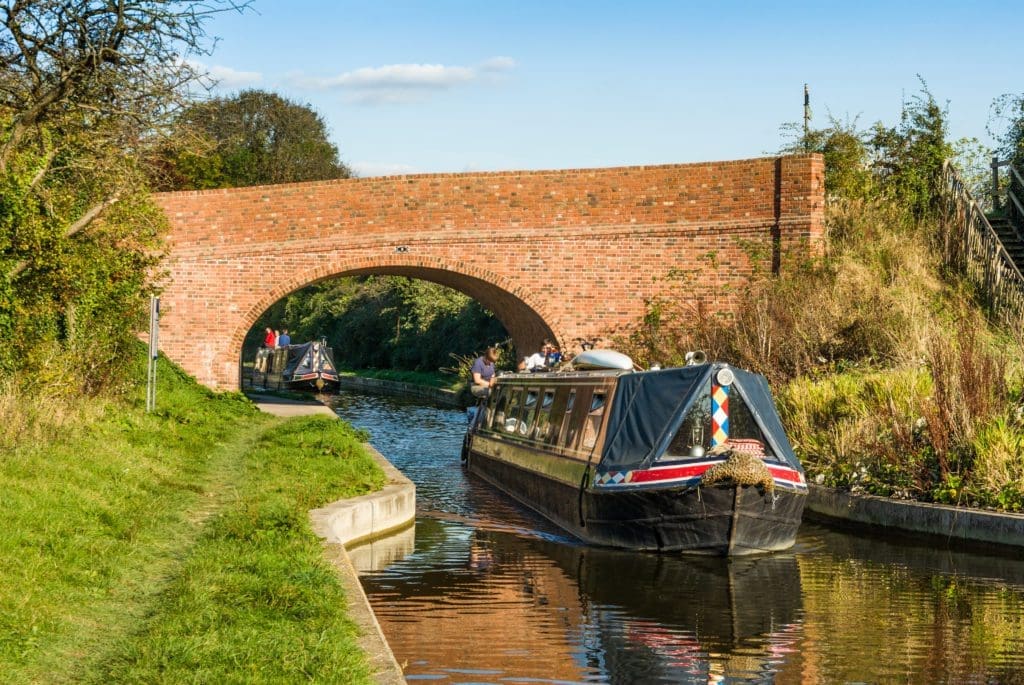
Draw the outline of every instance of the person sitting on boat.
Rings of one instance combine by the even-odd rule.
[[[553,344],[550,347],[547,357],[546,366],[554,368],[553,367],[561,361],[562,356],[559,348]]]
[[[472,381],[470,391],[473,396],[479,398],[485,398],[489,396],[491,388],[496,384],[496,369],[495,365],[500,355],[498,348],[492,346],[487,348],[484,354],[477,358],[471,367]]]
[[[274,332],[272,328],[268,327],[265,330],[264,347],[268,349],[273,349],[276,345],[276,337]]]
[[[546,370],[548,363],[548,359],[552,346],[550,340],[545,339],[540,347],[539,351],[523,359],[518,366],[518,371],[541,371]]]
[[[291,339],[287,329],[283,329],[282,333],[278,338],[278,347],[288,347],[291,343]]]

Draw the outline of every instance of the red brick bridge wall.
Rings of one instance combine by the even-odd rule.
[[[575,338],[605,338],[628,329],[643,315],[646,299],[661,295],[704,301],[714,310],[730,310],[738,288],[756,267],[785,268],[788,260],[820,249],[823,226],[823,161],[818,154],[678,165],[571,170],[415,175],[157,194],[170,222],[168,277],[162,299],[161,349],[203,383],[217,389],[238,389],[241,342],[260,314],[284,295],[323,278],[340,275],[397,274],[438,282],[464,292],[493,311],[509,331],[520,351],[531,349],[548,336],[570,350]]]

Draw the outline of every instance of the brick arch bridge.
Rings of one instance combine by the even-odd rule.
[[[575,338],[607,338],[634,325],[644,312],[645,300],[664,295],[704,301],[714,312],[731,310],[739,287],[757,267],[778,270],[820,248],[824,205],[823,162],[817,154],[726,162],[576,170],[414,175],[160,194],[155,197],[170,221],[168,277],[162,299],[161,350],[205,384],[216,389],[238,389],[242,340],[260,314],[285,295],[320,279],[340,275],[394,274],[434,281],[466,293],[497,314],[520,350],[528,350],[548,336],[570,349]]]

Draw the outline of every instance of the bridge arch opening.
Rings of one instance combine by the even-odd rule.
[[[339,278],[374,276],[398,276],[434,283],[464,294],[492,313],[505,329],[517,354],[521,356],[537,349],[543,340],[548,339],[563,344],[556,321],[550,321],[548,302],[558,294],[553,292],[526,293],[506,282],[504,278],[474,266],[462,264],[424,264],[399,254],[378,264],[354,263],[320,267],[308,273],[296,274],[287,281],[267,290],[248,311],[232,337],[231,348],[236,351],[239,365],[239,383],[241,387],[241,370],[246,360],[246,339],[253,340],[253,332],[262,317],[274,304],[294,293],[312,285]],[[497,341],[493,339],[480,339],[474,349],[478,350]],[[374,341],[357,341],[364,344]]]

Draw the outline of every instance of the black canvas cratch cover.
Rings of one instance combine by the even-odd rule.
[[[324,372],[329,372],[337,374],[336,365],[333,358],[333,349],[325,345],[320,345],[320,370]]]
[[[727,366],[722,364],[707,364],[623,375],[619,379],[609,418],[605,441],[598,470],[602,472],[647,468],[665,451],[682,424],[690,408],[699,398],[712,374]],[[767,382],[762,376],[728,366],[736,378],[730,388],[738,390],[777,457],[794,468],[802,471],[778,417]]]
[[[288,361],[282,375],[287,378],[295,377],[296,373],[300,375],[312,372],[313,356],[313,342],[309,342],[301,344],[288,346]]]

